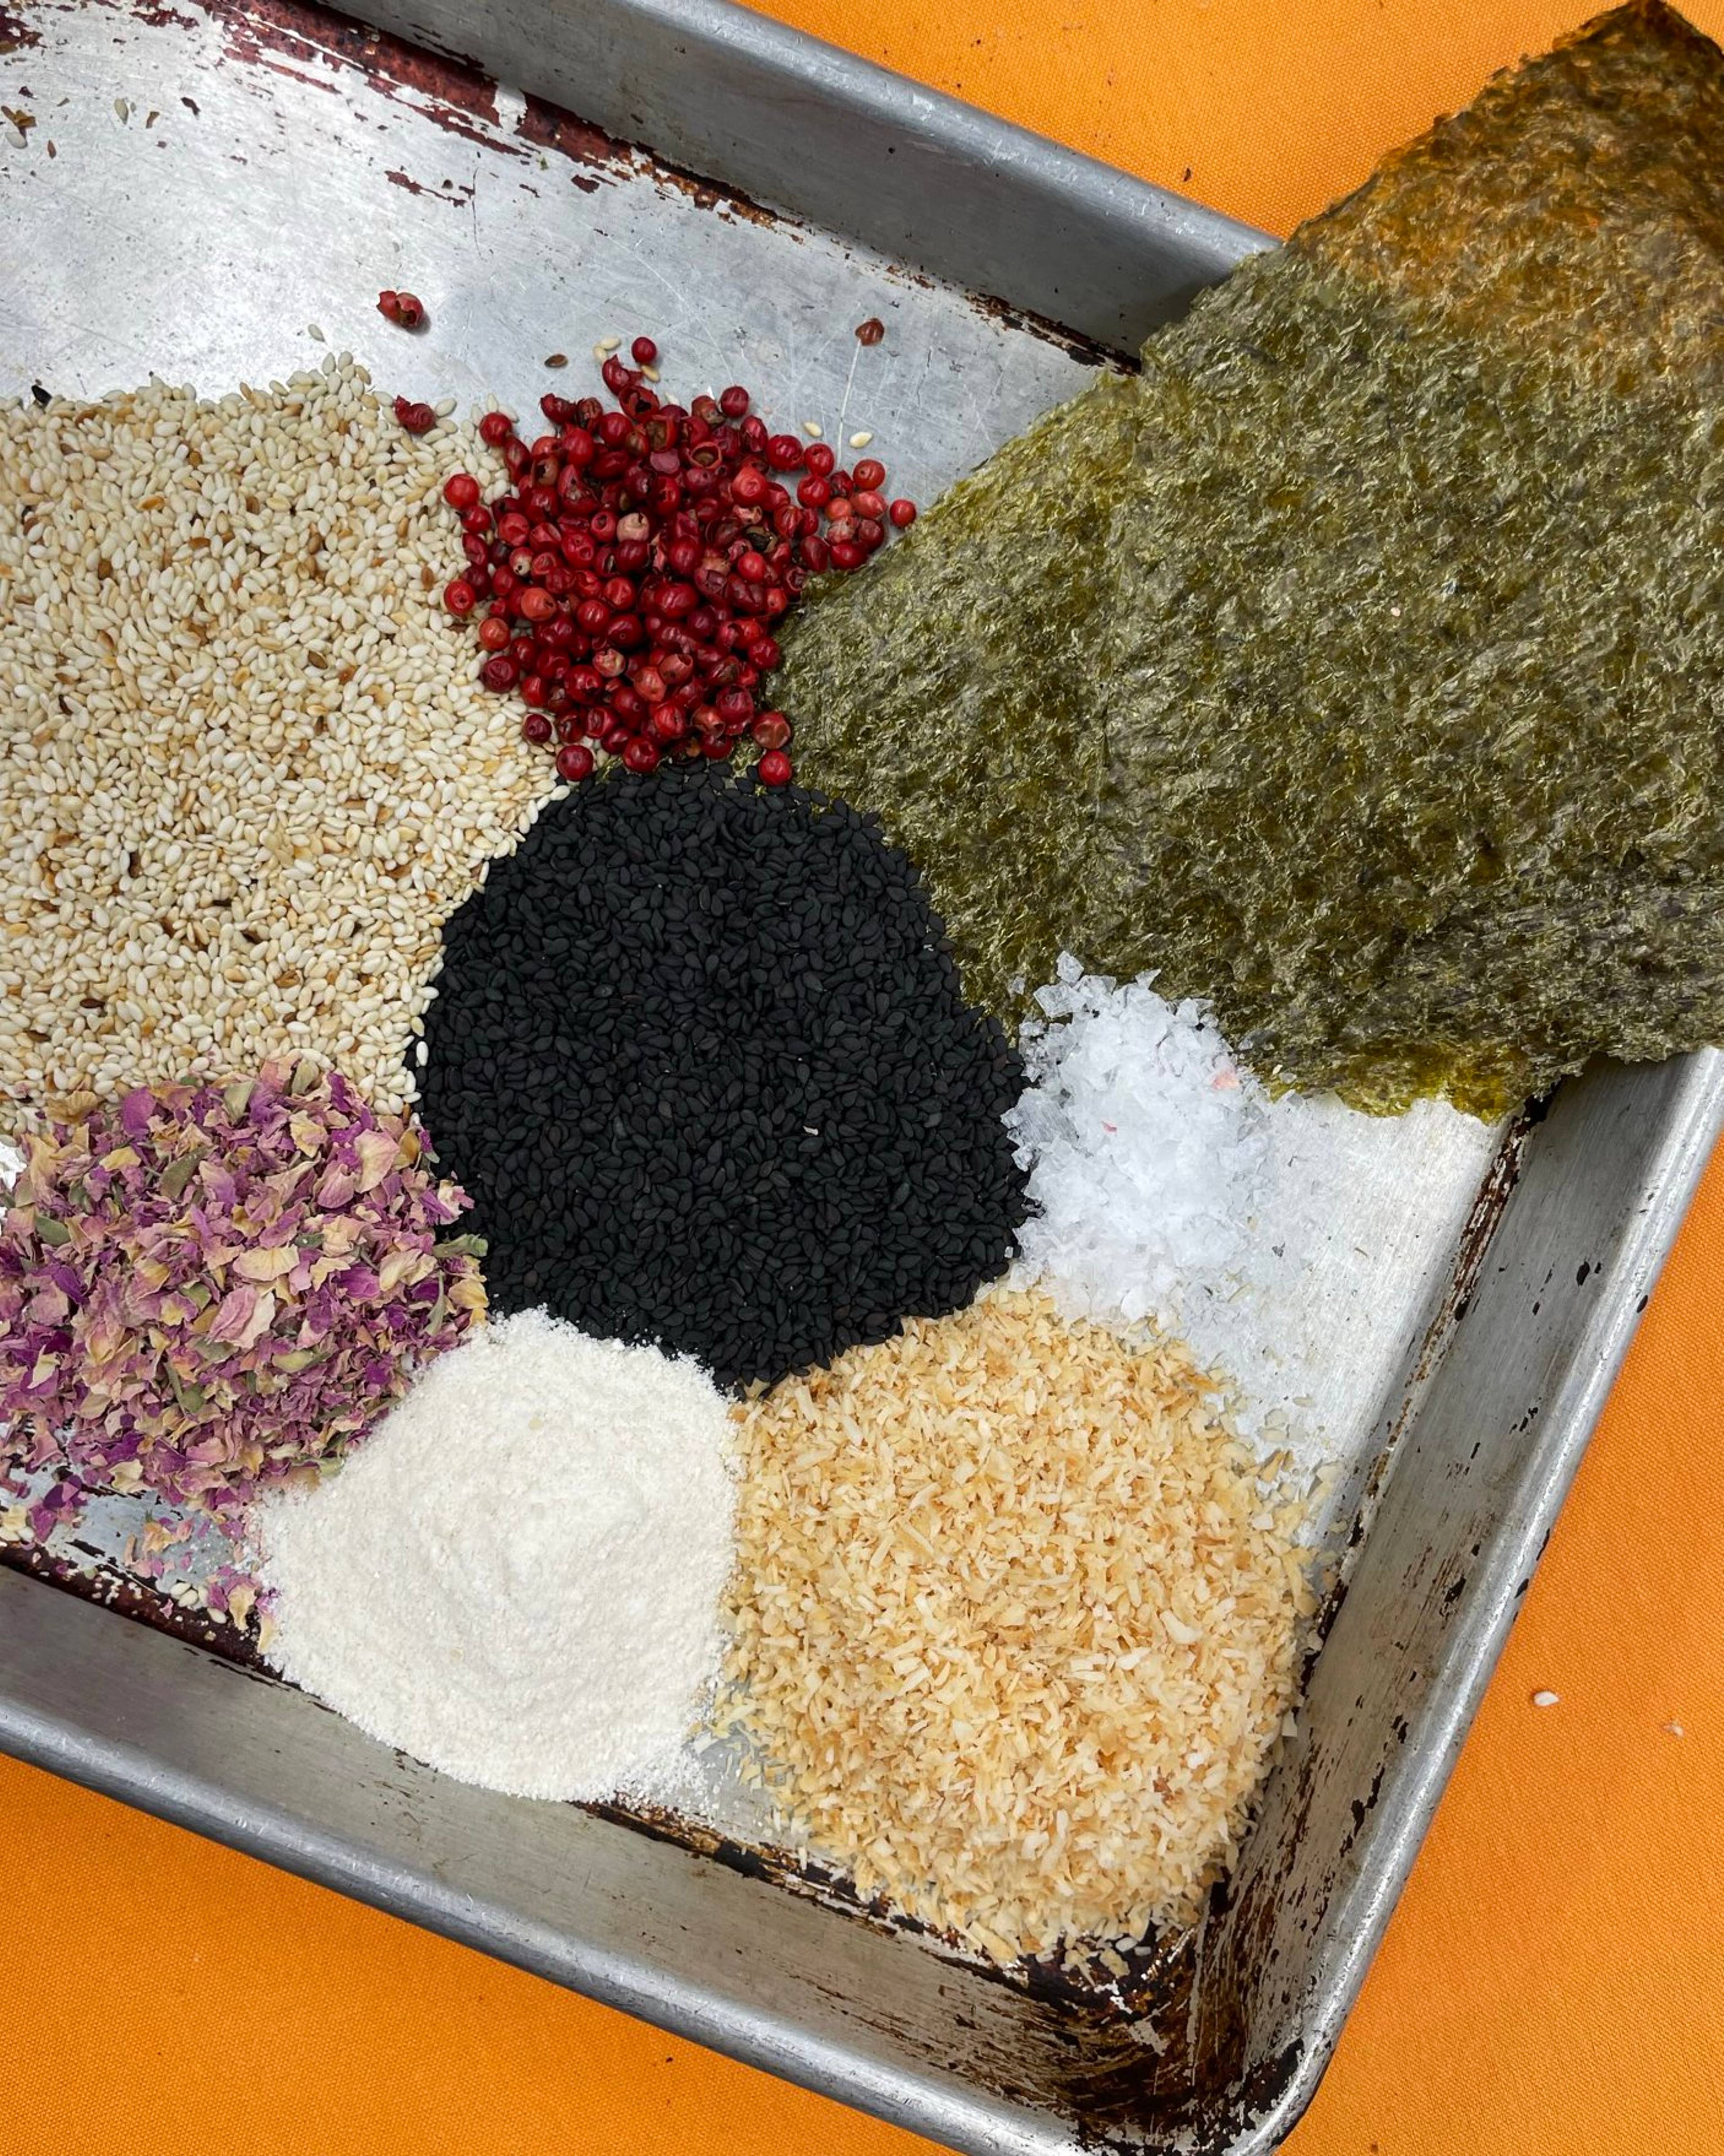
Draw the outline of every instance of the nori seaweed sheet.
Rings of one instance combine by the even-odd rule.
[[[1660,5],[1621,9],[1488,90],[1276,253],[1255,257],[1145,348],[1141,377],[1105,377],[955,488],[865,576],[824,590],[788,638],[780,701],[795,716],[800,775],[875,811],[923,867],[974,998],[1009,1019],[1067,949],[1090,968],[1213,998],[1229,1037],[1273,1086],[1321,1089],[1385,1112],[1431,1092],[1491,1116],[1603,1052],[1648,1060],[1724,1037],[1724,55]]]

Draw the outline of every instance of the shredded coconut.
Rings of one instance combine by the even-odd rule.
[[[429,1368],[347,1465],[308,1492],[272,1496],[256,1509],[254,1537],[260,1583],[272,1598],[267,1655],[277,1669],[375,1736],[461,1779],[517,1795],[579,1800],[669,1791],[681,1774],[681,1742],[702,1711],[721,1658],[719,1605],[734,1553],[733,1430],[726,1402],[696,1363],[596,1338],[533,1310],[485,1327]]]
[[[1301,1629],[1314,1604],[1296,1537],[1303,1513],[1214,1422],[1196,1373],[1177,1342],[1131,1348],[1098,1326],[1064,1323],[1044,1296],[993,1292],[955,1317],[909,1321],[895,1337],[779,1385],[740,1412],[745,1466],[732,1600],[736,1638],[719,1718],[753,1737],[766,1788],[816,1851],[846,1865],[864,1897],[877,1894],[1003,1961],[1082,1940],[1135,1943],[1152,1923],[1190,1921],[1208,1881],[1230,1865],[1250,1800],[1293,1701]]]

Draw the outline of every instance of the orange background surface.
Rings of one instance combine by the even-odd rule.
[[[1290,2146],[1294,2156],[1713,2156],[1724,2148],[1724,1160],[1716,1163],[1646,1319],[1330,2075]],[[8,1853],[8,1966],[0,2025],[0,2147],[76,2156],[912,2156],[926,2144],[42,1774],[0,1760],[0,1843]],[[1362,179],[1382,151],[1468,99],[1490,73],[1578,22],[1578,8],[1485,0],[777,0],[784,19],[1278,232]],[[1724,0],[1688,11],[1709,33],[1724,38]]]

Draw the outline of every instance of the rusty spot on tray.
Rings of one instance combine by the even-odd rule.
[[[150,28],[174,28],[194,29],[200,26],[198,18],[182,13],[165,3],[165,0],[132,0],[131,12],[141,23]]]
[[[250,1674],[278,1681],[261,1660],[254,1635],[203,1608],[186,1609],[165,1592],[105,1559],[81,1564],[34,1544],[0,1543],[0,1566],[46,1582],[186,1643],[209,1650]]]
[[[309,66],[323,71],[300,78],[333,90],[341,85],[328,78],[349,71],[358,74],[369,90],[428,118],[453,134],[497,150],[525,156],[503,133],[491,79],[469,60],[439,55],[304,0],[208,0],[208,13],[220,27],[228,56],[248,64],[295,74]]]
[[[516,131],[508,131],[496,105],[496,84],[472,60],[464,56],[435,53],[306,0],[205,0],[207,13],[219,27],[228,58],[340,95],[345,74],[357,74],[367,90],[431,121],[452,135],[521,160],[562,159],[571,183],[587,193],[620,177],[641,177],[682,194],[695,208],[802,239],[796,219],[772,211],[739,190],[671,163],[646,147],[618,138],[547,100],[529,95]],[[1135,353],[1117,353],[1046,318],[987,295],[967,292],[962,296],[977,312],[1006,326],[1030,332],[1087,365],[1139,365]],[[131,0],[131,9],[143,21],[185,25],[190,20],[160,0]],[[931,290],[935,280],[910,264],[893,263],[888,273]],[[20,22],[0,10],[0,26],[13,25],[26,43],[36,40]]]
[[[594,192],[602,182],[597,172],[625,176],[635,162],[629,149],[595,126],[531,94],[516,131],[522,141],[542,151],[559,155],[590,171],[569,176],[583,192]]]

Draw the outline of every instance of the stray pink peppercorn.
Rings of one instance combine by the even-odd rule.
[[[410,434],[418,435],[428,433],[436,425],[436,415],[432,407],[427,403],[413,402],[398,396],[393,403],[394,415],[403,429]]]
[[[464,617],[471,613],[476,603],[476,594],[471,583],[464,578],[459,578],[451,582],[445,588],[444,596],[445,607],[449,613],[458,617]]]
[[[763,783],[771,788],[781,788],[789,783],[793,775],[793,765],[789,757],[780,747],[767,750],[761,757],[757,767],[758,776]]]
[[[631,355],[637,366],[643,367],[653,365],[658,358],[658,348],[654,340],[644,335],[635,337],[631,345]]]
[[[891,525],[900,529],[906,529],[915,521],[918,514],[916,504],[907,497],[891,501],[888,507],[887,514]]]
[[[577,783],[590,777],[595,769],[595,760],[590,750],[580,742],[571,742],[560,748],[556,757],[556,767],[560,777],[567,782]]]

